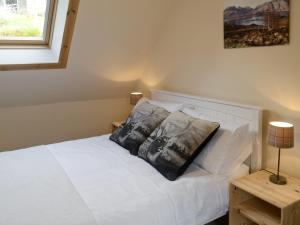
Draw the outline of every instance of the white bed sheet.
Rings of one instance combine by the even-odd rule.
[[[97,225],[95,218],[82,199],[57,161],[49,151],[43,146],[33,148],[10,152],[0,154],[0,225]]]
[[[205,224],[221,216],[226,214],[228,207],[228,183],[229,177],[212,175],[196,166],[192,165],[186,173],[175,182],[168,181],[151,166],[141,159],[130,155],[129,152],[109,140],[108,136],[98,137],[61,143],[47,146],[65,171],[69,178],[87,206],[91,211],[99,225],[131,225],[135,224],[140,225],[200,225]]]
[[[151,166],[141,159],[130,155],[128,151],[110,141],[107,136],[97,137],[26,149],[12,152],[0,153],[0,225],[200,225],[205,224],[225,214],[228,207],[228,183],[229,177],[211,175],[207,172],[193,165],[189,169],[181,178],[173,182],[167,180]],[[244,175],[239,173],[233,176],[239,176]]]

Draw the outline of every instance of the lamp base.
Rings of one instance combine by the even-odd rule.
[[[278,176],[274,174],[275,175],[271,175],[269,179],[270,181],[271,182],[278,185],[285,185],[287,184],[287,180],[286,178],[282,176]]]

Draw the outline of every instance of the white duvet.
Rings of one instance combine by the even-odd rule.
[[[152,167],[141,159],[130,155],[128,151],[110,141],[107,136],[91,138],[38,147],[0,154],[0,225],[149,225],[198,225],[205,224],[225,214],[228,207],[228,177],[211,175],[197,167],[191,166],[184,176],[173,182],[167,180]]]

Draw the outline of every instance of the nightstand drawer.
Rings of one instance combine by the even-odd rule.
[[[247,221],[246,225],[247,224],[251,224],[277,225],[281,225],[281,209],[254,196],[232,185],[231,188],[231,201],[232,199],[231,206],[233,207],[230,211],[235,214],[237,215],[234,215],[231,214],[232,218],[236,218],[236,220],[231,222],[231,224],[239,224],[237,225],[244,224],[236,221]]]
[[[298,193],[298,188],[300,188],[300,181],[294,178],[289,177],[288,184],[284,186],[280,186],[270,183],[268,179],[269,174],[265,171],[261,171],[249,176],[233,181],[230,187],[230,225],[300,225],[300,193]]]

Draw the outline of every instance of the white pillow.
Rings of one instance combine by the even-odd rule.
[[[184,108],[184,104],[182,103],[171,102],[163,101],[151,100],[147,98],[143,97],[144,98],[141,98],[135,107],[136,107],[140,104],[144,102],[147,102],[153,105],[161,107],[172,113],[180,110]]]
[[[246,176],[250,174],[250,167],[248,165],[244,164],[241,165],[241,166],[234,170],[233,170],[231,174],[229,174],[229,181],[233,181],[242,177]]]
[[[209,172],[213,174],[229,174],[244,163],[251,154],[252,152],[252,139],[251,135],[249,131],[249,123],[240,119],[227,115],[220,113],[216,113],[212,111],[209,113],[203,113],[201,109],[197,110],[186,108],[182,111],[191,116],[198,118],[220,123],[220,128],[213,138],[210,141],[193,163],[197,164]]]

